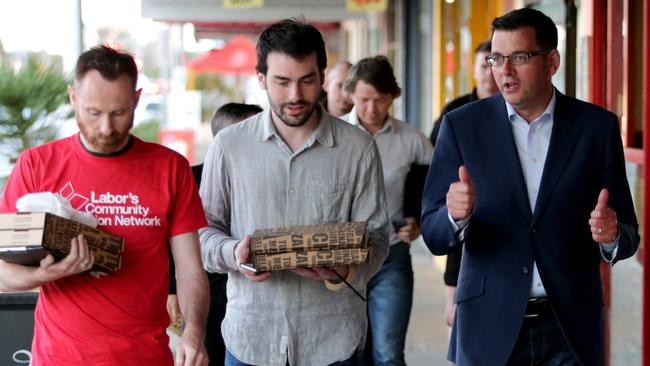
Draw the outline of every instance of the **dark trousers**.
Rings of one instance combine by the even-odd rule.
[[[546,300],[537,303],[529,301],[527,312],[514,349],[506,366],[581,366],[580,362],[577,360],[564,336],[557,320],[553,312],[550,302]]]
[[[226,293],[227,275],[215,273],[208,273],[208,277],[210,285],[210,305],[206,328],[205,345],[209,359],[209,366],[222,366],[225,355],[225,346],[221,331],[221,324],[225,316],[227,300]]]

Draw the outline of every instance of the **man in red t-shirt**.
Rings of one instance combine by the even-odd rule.
[[[77,62],[75,83],[68,91],[80,130],[79,134],[31,149],[22,153],[9,179],[0,204],[0,212],[16,212],[16,199],[30,192],[55,192],[67,197],[74,208],[91,213],[97,218],[100,229],[123,237],[125,241],[121,270],[107,276],[95,276],[88,271],[94,260],[82,235],[72,241],[70,255],[57,262],[50,254],[36,267],[28,267],[0,261],[0,291],[22,291],[41,286],[35,317],[34,339],[32,346],[32,365],[173,365],[172,355],[165,330],[169,322],[165,307],[168,284],[167,239],[171,241],[173,256],[177,264],[178,295],[186,326],[176,352],[176,365],[206,365],[207,358],[203,342],[208,300],[208,288],[200,257],[197,230],[207,224],[188,162],[180,155],[159,145],[145,142],[131,135],[134,110],[139,100],[140,90],[136,90],[137,68],[131,56],[106,47],[96,47],[82,54]]]

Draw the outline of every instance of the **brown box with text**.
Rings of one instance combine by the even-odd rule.
[[[269,271],[289,269],[300,267],[316,267],[362,263],[366,260],[369,250],[367,227],[367,222],[347,222],[349,223],[326,224],[264,229],[256,230],[251,237],[250,251],[254,268],[258,271]]]
[[[75,221],[63,218],[50,213],[14,213],[12,214],[0,214],[0,258],[6,261],[28,265],[38,265],[39,261],[49,252],[57,259],[63,258],[69,253],[71,239],[82,233],[88,244],[90,250],[94,253],[95,263],[92,270],[110,273],[119,270],[121,263],[121,253],[124,247],[123,238]]]

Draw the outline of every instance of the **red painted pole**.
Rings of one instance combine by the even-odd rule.
[[[608,58],[611,57],[611,53],[607,51],[606,45],[610,43],[608,38],[611,31],[608,27],[608,11],[612,5],[606,0],[593,0],[593,20],[592,37],[590,43],[591,54],[590,57],[590,74],[591,78],[590,91],[590,96],[591,102],[604,108],[608,108],[607,88],[611,81],[611,74],[606,66]],[[605,351],[606,365],[609,366],[610,351],[610,312],[611,302],[610,269],[608,265],[601,264],[601,276],[603,284],[604,295],[605,315],[604,323]]]
[[[650,306],[650,271],[647,269],[650,264],[650,250],[645,247],[647,234],[650,229],[650,169],[644,165],[643,168],[643,200],[642,217],[641,221],[643,230],[642,242],[643,282],[642,317],[642,337],[641,344],[642,366],[650,366],[650,315],[648,309]],[[650,162],[650,61],[644,56],[643,61],[643,148],[644,162]],[[643,55],[648,55],[650,51],[650,0],[643,0]]]

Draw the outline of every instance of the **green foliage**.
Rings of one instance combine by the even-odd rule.
[[[156,119],[150,119],[139,124],[138,126],[131,129],[131,133],[141,139],[145,141],[154,142],[158,143],[158,134],[160,127],[160,122]]]
[[[68,103],[67,86],[71,83],[59,68],[51,65],[45,65],[35,56],[31,56],[20,68],[16,68],[8,62],[0,63],[0,139],[4,148],[10,148],[9,161],[13,164],[22,150],[39,145],[55,138],[57,123],[72,115],[71,111],[63,112],[61,107]]]

